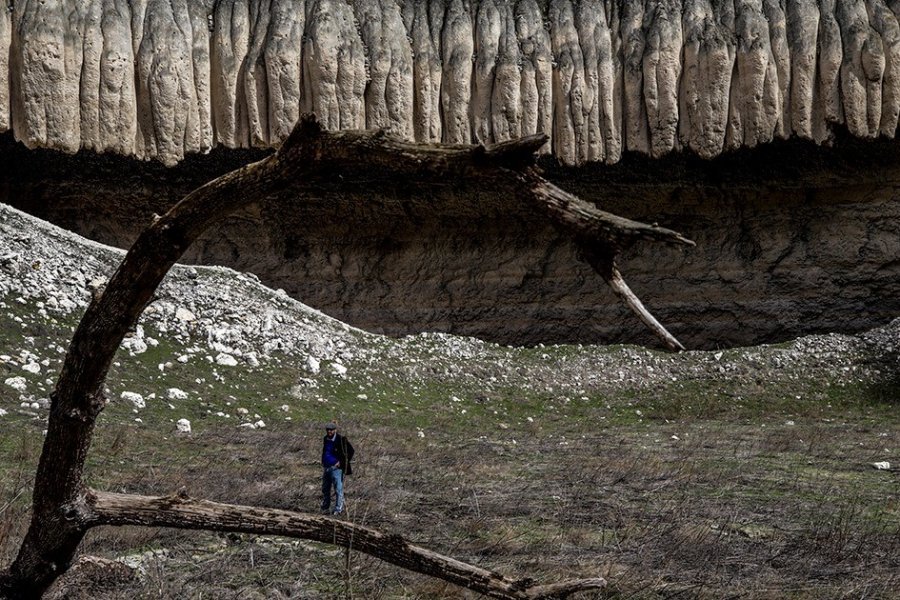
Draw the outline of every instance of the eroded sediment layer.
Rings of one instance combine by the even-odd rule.
[[[900,111],[900,2],[882,0],[19,0],[0,0],[0,131],[10,130],[29,147],[48,147],[72,152],[84,148],[158,159],[168,165],[221,144],[229,148],[269,147],[283,140],[302,111],[314,111],[329,128],[385,127],[405,138],[423,142],[490,143],[536,132],[551,134],[549,149],[565,164],[619,161],[624,150],[638,151],[656,157],[685,148],[705,157],[793,136],[823,142],[837,123],[861,138],[895,135]]]
[[[863,141],[840,134],[833,149],[793,140],[706,160],[684,154],[653,159],[628,154],[615,166],[564,168],[547,166],[547,175],[559,185],[618,214],[671,227],[697,241],[697,247],[685,250],[640,244],[622,256],[620,267],[632,288],[663,323],[690,349],[777,341],[812,332],[860,330],[883,324],[900,312],[900,157],[897,141]],[[353,193],[340,180],[286,203],[267,202],[236,214],[211,230],[189,250],[186,260],[226,265],[257,274],[267,284],[353,325],[394,334],[442,330],[510,343],[635,341],[655,344],[641,324],[577,255],[577,249],[533,208],[499,189],[461,193],[454,184],[431,187],[426,195],[415,182],[384,181],[379,173],[353,172]],[[0,137],[0,152],[8,169],[0,169],[0,200],[102,242],[128,247],[140,230],[191,190],[221,174],[260,157],[264,151],[217,149],[205,156],[192,155],[175,168],[92,152],[69,156],[55,152],[24,149],[7,134]]]

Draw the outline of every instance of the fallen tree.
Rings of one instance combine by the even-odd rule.
[[[358,169],[380,174],[384,179],[402,177],[425,184],[450,180],[497,186],[535,207],[576,240],[586,259],[613,288],[672,349],[681,347],[628,290],[615,263],[620,252],[640,240],[688,246],[693,243],[670,230],[625,219],[602,211],[546,181],[535,166],[536,153],[548,139],[541,134],[490,146],[418,145],[398,140],[381,131],[324,132],[313,116],[303,116],[276,154],[227,174],[195,190],[153,223],[139,236],[104,289],[94,297],[75,332],[53,394],[47,432],[35,479],[31,523],[14,562],[0,574],[0,596],[11,598],[38,598],[71,564],[83,536],[90,528],[106,525],[142,525],[272,534],[315,540],[358,550],[414,571],[434,576],[498,599],[559,597],[605,585],[600,577],[542,585],[527,579],[513,579],[412,545],[399,537],[334,519],[260,507],[227,505],[178,495],[156,498],[109,493],[86,488],[83,473],[97,417],[108,402],[102,391],[109,367],[125,335],[135,324],[168,270],[202,232],[240,207],[268,198],[289,199],[302,190]]]

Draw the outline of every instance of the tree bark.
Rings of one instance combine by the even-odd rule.
[[[620,250],[642,239],[674,244],[692,244],[675,232],[635,222],[603,212],[550,184],[534,169],[535,155],[547,140],[540,134],[491,146],[417,145],[392,138],[379,131],[324,132],[313,116],[304,116],[275,154],[223,176],[193,191],[140,234],[103,291],[88,307],[71,341],[51,402],[48,429],[36,474],[31,522],[15,562],[0,575],[0,595],[17,598],[37,598],[70,565],[85,531],[96,523],[79,516],[91,497],[83,485],[83,471],[97,416],[107,403],[102,390],[112,360],[127,331],[133,327],[167,271],[203,231],[238,208],[268,198],[293,198],[298,190],[332,181],[339,175],[360,170],[379,173],[386,181],[402,177],[431,186],[448,180],[493,183],[529,202],[582,243],[601,248],[612,261]],[[399,547],[399,538],[385,537]],[[441,577],[439,569],[430,574]]]

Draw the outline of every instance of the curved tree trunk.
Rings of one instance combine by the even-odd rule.
[[[13,598],[37,598],[70,564],[86,530],[100,524],[146,523],[180,527],[236,530],[234,514],[249,518],[246,530],[282,534],[348,545],[347,536],[322,539],[324,527],[366,540],[354,547],[416,571],[442,578],[498,598],[528,598],[562,594],[600,585],[599,580],[536,587],[416,548],[399,538],[334,522],[254,507],[236,507],[178,499],[150,499],[91,492],[84,487],[83,471],[97,416],[107,403],[102,390],[111,361],[127,331],[133,327],[168,270],[203,231],[238,208],[266,198],[291,198],[294,191],[362,168],[388,179],[403,177],[426,186],[451,179],[475,186],[492,185],[519,196],[581,242],[601,249],[612,265],[618,252],[641,239],[686,245],[693,243],[670,230],[631,221],[601,211],[544,180],[534,166],[535,155],[546,142],[546,135],[536,135],[491,146],[416,145],[391,138],[381,131],[324,132],[313,116],[304,116],[276,154],[216,179],[194,191],[151,224],[138,238],[101,294],[93,299],[75,333],[52,398],[49,425],[35,481],[32,521],[15,562],[0,575],[0,593]],[[294,523],[293,528],[277,524]]]

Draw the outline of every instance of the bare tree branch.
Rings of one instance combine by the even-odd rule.
[[[7,570],[0,572],[0,597],[37,598],[70,565],[84,533],[96,523],[79,516],[88,496],[83,481],[83,471],[96,420],[107,401],[101,390],[112,360],[127,331],[134,326],[165,274],[189,246],[207,227],[243,206],[271,198],[294,199],[300,190],[334,180],[336,175],[364,170],[390,180],[402,177],[428,185],[447,180],[467,182],[476,186],[489,181],[543,210],[563,230],[572,235],[581,246],[603,250],[599,272],[613,265],[618,251],[641,239],[677,244],[692,244],[673,231],[629,221],[603,212],[550,184],[533,167],[536,152],[547,139],[542,134],[491,146],[416,145],[394,139],[380,131],[324,132],[311,115],[302,118],[279,150],[267,158],[227,174],[193,191],[163,216],[155,219],[134,243],[102,293],[90,303],[74,335],[51,400],[48,428],[35,480],[31,523],[15,560]],[[406,543],[398,538],[376,534],[398,546]],[[500,576],[486,572],[487,582]],[[432,574],[441,578],[442,569],[435,569]],[[606,278],[616,290],[617,280]]]
[[[91,491],[85,495],[83,504],[73,511],[86,527],[102,525],[131,525],[264,534],[306,539],[339,546],[365,553],[409,570],[439,578],[494,598],[504,600],[553,597],[602,587],[606,584],[603,578],[576,580],[538,587],[530,579],[515,580],[498,573],[468,564],[415,545],[399,536],[386,534],[371,528],[331,518],[263,507],[232,505],[190,498],[184,493],[161,497],[152,497]]]

